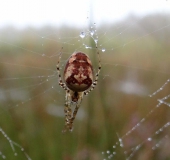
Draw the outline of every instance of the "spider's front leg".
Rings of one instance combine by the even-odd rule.
[[[60,71],[60,67],[59,66],[62,53],[60,53],[57,65],[56,66],[57,71],[58,75],[58,82],[61,87],[65,90],[66,90],[67,92],[68,88],[64,82],[62,80]]]
[[[101,68],[101,63],[100,56],[97,46],[96,46],[98,58],[98,70],[95,76],[95,80],[93,82],[91,86],[88,90],[84,92],[84,95],[88,95],[93,89],[94,91],[94,89],[96,86],[98,82],[98,79]]]

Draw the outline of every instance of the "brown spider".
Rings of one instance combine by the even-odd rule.
[[[59,64],[60,62],[62,52],[61,54],[60,52],[59,59],[57,65],[57,69],[59,81],[59,85],[66,91],[65,102],[65,110],[64,108],[65,116],[65,127],[63,131],[64,133],[68,128],[71,132],[73,127],[73,122],[76,116],[77,112],[79,108],[84,95],[86,95],[90,93],[95,87],[97,85],[99,73],[101,69],[101,67],[99,51],[97,51],[99,64],[97,73],[96,74],[94,81],[93,79],[94,75],[93,73],[93,69],[91,61],[88,56],[84,53],[80,52],[76,52],[71,55],[67,62],[65,66],[64,72],[64,76],[63,76],[65,83],[63,81],[61,77]],[[71,106],[75,104],[76,106],[73,112],[72,111]]]

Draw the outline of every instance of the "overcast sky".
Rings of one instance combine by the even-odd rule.
[[[87,16],[93,19],[94,22],[99,23],[103,21],[116,21],[116,20],[126,16],[131,13],[137,14],[139,15],[143,15],[155,12],[163,13],[166,12],[170,12],[170,0],[0,0],[0,27],[9,25],[13,25],[17,27],[35,26],[37,27],[45,25],[59,25],[63,24],[81,25],[86,23]],[[94,16],[90,15],[91,10]]]

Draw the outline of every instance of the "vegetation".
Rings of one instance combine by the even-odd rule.
[[[160,92],[153,97],[148,96],[158,89],[169,79],[170,57],[170,19],[169,15],[152,15],[141,18],[131,16],[124,20],[115,24],[108,24],[102,25],[97,28],[99,39],[99,45],[102,44],[106,49],[105,53],[100,50],[102,65],[102,69],[97,87],[88,96],[84,98],[81,107],[75,120],[73,132],[64,134],[61,132],[64,126],[64,99],[65,93],[58,84],[58,80],[56,72],[56,64],[58,59],[58,55],[63,45],[62,65],[69,56],[75,50],[81,50],[89,54],[93,60],[94,68],[97,69],[97,64],[95,50],[85,49],[81,40],[78,36],[81,30],[80,28],[74,28],[65,26],[58,28],[47,26],[39,29],[31,28],[20,30],[11,27],[0,29],[0,126],[11,139],[19,144],[24,148],[26,153],[34,160],[101,160],[108,156],[101,153],[108,150],[114,152],[113,145],[119,142],[118,138],[123,137],[123,143],[124,147],[117,146],[115,152],[114,159],[119,160],[125,159],[124,150],[130,155],[131,149],[139,144],[143,144],[141,148],[137,150],[131,159],[146,160],[161,160],[170,159],[169,148],[170,146],[169,139],[165,141],[164,138],[168,134],[169,128],[165,129],[162,133],[154,136],[154,141],[150,142],[146,139],[155,134],[156,131],[169,121],[170,110],[167,106],[162,104],[159,108],[154,109],[158,103],[158,99],[162,98],[169,94],[170,83]],[[15,157],[10,145],[4,136],[0,134],[0,151],[10,160],[27,159],[20,149],[15,146],[18,156]],[[130,134],[125,136],[142,118],[147,119]],[[164,143],[154,151],[152,147],[161,140]],[[94,45],[89,39],[85,39],[90,46]],[[153,110],[153,114],[148,114]]]

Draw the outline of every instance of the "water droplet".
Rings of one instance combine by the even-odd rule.
[[[45,38],[43,36],[40,38]]]
[[[136,145],[136,150],[140,150],[138,149],[142,146],[140,145],[138,145],[137,147]]]
[[[120,147],[123,147],[123,144],[121,142]]]
[[[158,130],[161,132],[164,130],[161,128]]]
[[[145,121],[145,118],[144,118],[140,121],[141,123]]]
[[[24,151],[24,148],[21,148],[21,151]]]
[[[19,154],[15,153],[13,154],[16,156]]]
[[[149,136],[148,141],[152,141],[152,137],[151,139]]]
[[[94,35],[94,31],[93,30],[90,32],[91,36],[93,36]]]
[[[116,148],[116,146],[113,146],[113,148]]]
[[[48,81],[48,79],[45,80]]]
[[[110,154],[110,151],[109,150],[105,153]]]
[[[156,106],[157,108],[160,107],[161,103],[158,103]]]
[[[45,54],[42,54],[42,56],[45,56]]]
[[[94,40],[97,45],[98,40],[99,39],[96,39]]]
[[[159,144],[156,144],[156,147],[159,147]]]
[[[6,159],[6,156],[2,155],[2,158],[5,159]]]
[[[109,154],[108,159],[111,159],[112,157],[112,155],[110,155]]]
[[[85,33],[83,31],[80,33],[80,37],[83,38],[85,37]]]
[[[158,99],[159,103],[161,103],[161,105],[164,101]]]
[[[102,48],[102,52],[105,52],[105,48]]]

